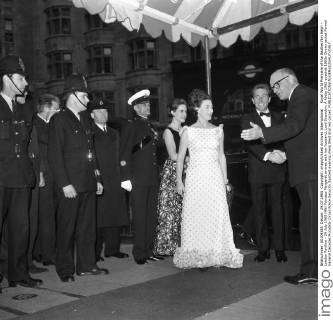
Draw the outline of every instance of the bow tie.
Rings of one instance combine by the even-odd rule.
[[[271,113],[270,112],[264,113],[265,112],[261,112],[258,114],[262,117],[263,116],[271,117]]]

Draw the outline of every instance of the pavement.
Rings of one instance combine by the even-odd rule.
[[[277,263],[274,257],[262,263],[254,262],[255,250],[241,250],[245,254],[244,265],[242,269],[210,268],[206,273],[195,270],[180,270],[174,267],[171,258],[143,265],[137,265],[131,256],[125,259],[108,258],[98,266],[111,269],[109,275],[78,277],[71,283],[61,283],[53,266],[49,267],[49,271],[38,275],[44,282],[42,287],[35,289],[21,287],[9,288],[5,280],[2,284],[3,292],[0,296],[0,319],[60,319],[101,320],[106,319],[147,320],[151,319],[202,320],[312,320],[317,318],[317,285],[303,285],[295,286],[283,282],[283,275],[297,273],[300,257],[298,251],[287,251],[288,263]],[[122,245],[122,251],[131,253],[131,244]]]

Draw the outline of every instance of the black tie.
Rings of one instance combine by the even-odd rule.
[[[264,113],[265,112],[260,112],[259,114],[260,116],[264,116],[271,117],[271,113],[270,112]]]

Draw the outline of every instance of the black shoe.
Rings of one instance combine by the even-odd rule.
[[[281,263],[282,262],[286,262],[288,260],[286,254],[285,256],[285,252],[283,251],[277,251],[279,250],[275,251],[276,258],[277,262]]]
[[[18,285],[25,287],[28,287],[35,288],[43,284],[43,281],[39,279],[30,278],[30,276],[28,279],[16,281],[9,281],[9,287],[16,287]]]
[[[147,264],[147,262],[148,264],[147,259],[143,258],[141,259],[135,259],[135,262],[140,265]]]
[[[284,277],[284,281],[294,285],[303,284],[314,284],[318,282],[318,281],[317,277],[312,277],[305,274],[297,273],[299,274],[297,274],[293,276],[286,276]]]
[[[55,265],[55,261],[53,260],[46,260],[41,263],[45,266]]]
[[[153,255],[149,257],[146,259],[153,261],[165,260],[163,259],[165,258],[159,255]]]
[[[270,259],[270,252],[268,251],[262,251],[264,252],[259,252],[257,256],[254,259],[254,261],[260,262],[264,262],[266,259]]]
[[[242,225],[238,224],[237,223],[234,227],[237,229],[237,233],[240,238],[245,240],[252,246],[256,246],[256,244],[254,240],[250,234],[245,231]]]
[[[208,271],[209,268],[207,267],[201,267],[203,268],[199,268],[197,269],[201,272],[204,272]]]
[[[116,252],[116,253],[109,255],[105,255],[105,257],[115,257],[120,259],[129,257],[130,256],[126,253],[120,252]]]
[[[73,275],[61,275],[63,276],[59,276],[60,280],[63,282],[74,282],[75,280]]]
[[[31,264],[29,267],[29,273],[34,274],[36,274],[46,272],[49,270],[47,268],[39,267],[35,266],[37,265]]]
[[[108,269],[96,267],[92,269],[84,272],[77,272],[77,275],[80,276],[97,275],[105,274],[109,274],[109,273]]]

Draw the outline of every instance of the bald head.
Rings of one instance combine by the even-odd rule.
[[[289,98],[290,94],[295,87],[297,86],[298,82],[297,78],[293,70],[292,70],[288,68],[281,68],[272,73],[271,77],[270,78],[270,85],[274,93],[278,96],[280,100],[286,100]]]

